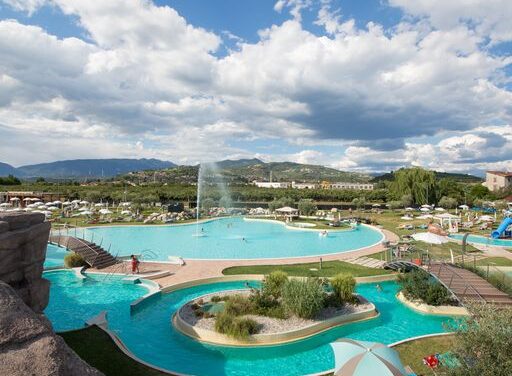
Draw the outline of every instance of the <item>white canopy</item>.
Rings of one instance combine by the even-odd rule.
[[[299,210],[294,208],[288,207],[284,207],[276,209],[276,212],[285,213],[297,213],[298,211]]]
[[[375,204],[373,204],[372,207],[380,207],[381,205],[377,203]]]
[[[126,207],[131,206],[131,203],[129,202],[124,202],[120,203],[120,206],[122,206]]]
[[[468,210],[469,208],[469,206],[467,205],[460,205],[459,208],[463,210]]]
[[[52,204],[59,205],[63,203],[59,200],[56,200],[55,202],[54,200]]]
[[[14,198],[10,198],[10,201],[19,201],[21,200],[17,197],[12,197]]]
[[[27,198],[29,197],[25,198],[22,200],[26,202],[28,201],[32,201],[32,198]]]
[[[101,203],[97,203],[93,206],[97,207],[101,207],[106,205],[102,203]]]
[[[412,236],[415,240],[420,241],[431,244],[443,244],[448,242],[448,241],[445,237],[432,233],[428,232],[424,232],[422,233],[417,233],[412,235]]]
[[[424,212],[428,212],[431,210],[427,207],[423,207],[419,210],[421,211]]]
[[[78,199],[74,199],[76,200],[72,200],[71,203],[76,204],[80,203],[82,201]]]
[[[100,208],[99,213],[103,215],[109,214],[113,214],[111,213],[113,212],[107,209],[101,209]]]
[[[420,206],[423,208],[429,208],[430,210],[431,206],[432,205],[425,204]]]
[[[89,203],[90,202],[84,200],[79,202],[81,205],[88,205]]]

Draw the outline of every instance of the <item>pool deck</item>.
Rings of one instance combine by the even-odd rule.
[[[163,288],[185,283],[200,279],[223,277],[222,270],[229,267],[236,266],[267,265],[278,265],[319,262],[320,256],[310,256],[295,258],[239,260],[203,260],[185,259],[185,265],[181,266],[172,264],[148,262],[142,262],[139,269],[141,278],[148,273],[154,273],[160,271],[167,271],[172,274],[163,277],[152,279],[156,282]],[[367,256],[384,250],[385,248],[382,242],[373,246],[354,251],[321,256],[322,261],[342,260],[352,259],[356,257]],[[392,232],[380,228],[385,237],[385,241],[395,243],[399,241],[399,237]],[[116,266],[112,266],[101,270],[100,272],[116,272]]]

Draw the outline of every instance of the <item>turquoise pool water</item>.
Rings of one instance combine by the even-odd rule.
[[[45,269],[49,268],[60,267],[64,265],[64,258],[67,252],[65,248],[60,247],[50,244],[49,243],[47,247],[46,258],[44,264]]]
[[[45,310],[46,315],[52,323],[55,331],[65,331],[84,327],[85,321],[104,310],[108,310],[108,315],[114,312],[125,312],[129,314],[131,302],[146,294],[148,290],[143,286],[135,284],[126,284],[121,281],[121,276],[90,275],[85,279],[79,279],[71,270],[44,272],[44,277],[51,282],[49,304]]]
[[[512,247],[512,240],[500,239],[493,239],[493,238],[476,235],[469,235],[467,239],[468,244],[469,243],[475,243],[479,244],[495,246]],[[458,240],[462,240],[464,234],[452,234],[448,236],[450,237]]]
[[[172,315],[180,306],[192,299],[205,294],[225,290],[244,288],[245,282],[234,282],[216,283],[193,287],[166,294],[149,303],[131,316],[127,302],[136,296],[133,291],[123,298],[119,298],[118,284],[89,295],[81,293],[82,285],[70,278],[65,285],[53,287],[52,291],[62,288],[67,290],[66,294],[54,293],[50,298],[49,317],[57,328],[81,327],[81,321],[69,316],[76,306],[91,313],[109,307],[109,328],[119,336],[128,348],[139,358],[150,363],[172,371],[195,375],[225,375],[236,376],[257,375],[301,375],[319,372],[330,369],[334,366],[333,355],[329,343],[342,337],[381,342],[388,344],[410,337],[444,331],[443,323],[451,319],[447,317],[430,316],[417,313],[402,305],[395,297],[397,286],[394,282],[381,282],[382,292],[377,291],[375,284],[361,284],[357,286],[357,291],[375,304],[381,314],[378,318],[367,321],[339,327],[305,340],[285,345],[254,348],[223,347],[203,344],[189,338],[173,329],[171,322]],[[72,292],[73,297],[68,301],[67,296]],[[66,287],[67,283],[71,283],[74,287]],[[107,304],[104,299],[114,300]]]
[[[356,230],[339,232],[331,231],[328,236],[320,236],[317,231],[291,230],[278,223],[259,221],[246,221],[242,218],[226,218],[200,224],[199,230],[203,230],[201,237],[194,236],[198,230],[195,224],[175,226],[136,226],[98,227],[85,230],[85,237],[107,246],[112,245],[111,253],[122,255],[146,253],[156,260],[167,261],[168,256],[179,256],[191,259],[251,259],[299,257],[329,254],[348,251],[373,245],[382,240],[383,236],[380,232],[366,226],[359,226]]]

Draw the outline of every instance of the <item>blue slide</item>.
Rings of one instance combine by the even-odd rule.
[[[511,225],[512,225],[512,218],[506,216],[496,230],[491,233],[491,237],[495,239],[499,238],[504,231]]]

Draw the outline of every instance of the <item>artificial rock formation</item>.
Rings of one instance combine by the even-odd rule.
[[[0,280],[10,285],[30,308],[36,312],[42,312],[48,303],[49,291],[49,281],[42,278],[42,273],[51,223],[45,222],[45,215],[41,213],[24,213],[10,212],[8,213],[0,213]]]
[[[44,376],[99,376],[104,375],[90,366],[78,357],[66,344],[63,339],[53,332],[51,325],[44,315],[33,312],[18,296],[10,286],[0,281],[0,375],[25,376],[31,375]]]
[[[50,228],[50,224],[46,222],[43,214],[37,214],[8,212],[10,213],[0,213],[0,376],[100,376],[104,374],[91,367],[77,356],[66,344],[63,339],[55,334],[50,323],[42,313],[48,303],[49,295],[49,281],[42,277],[43,268]]]

